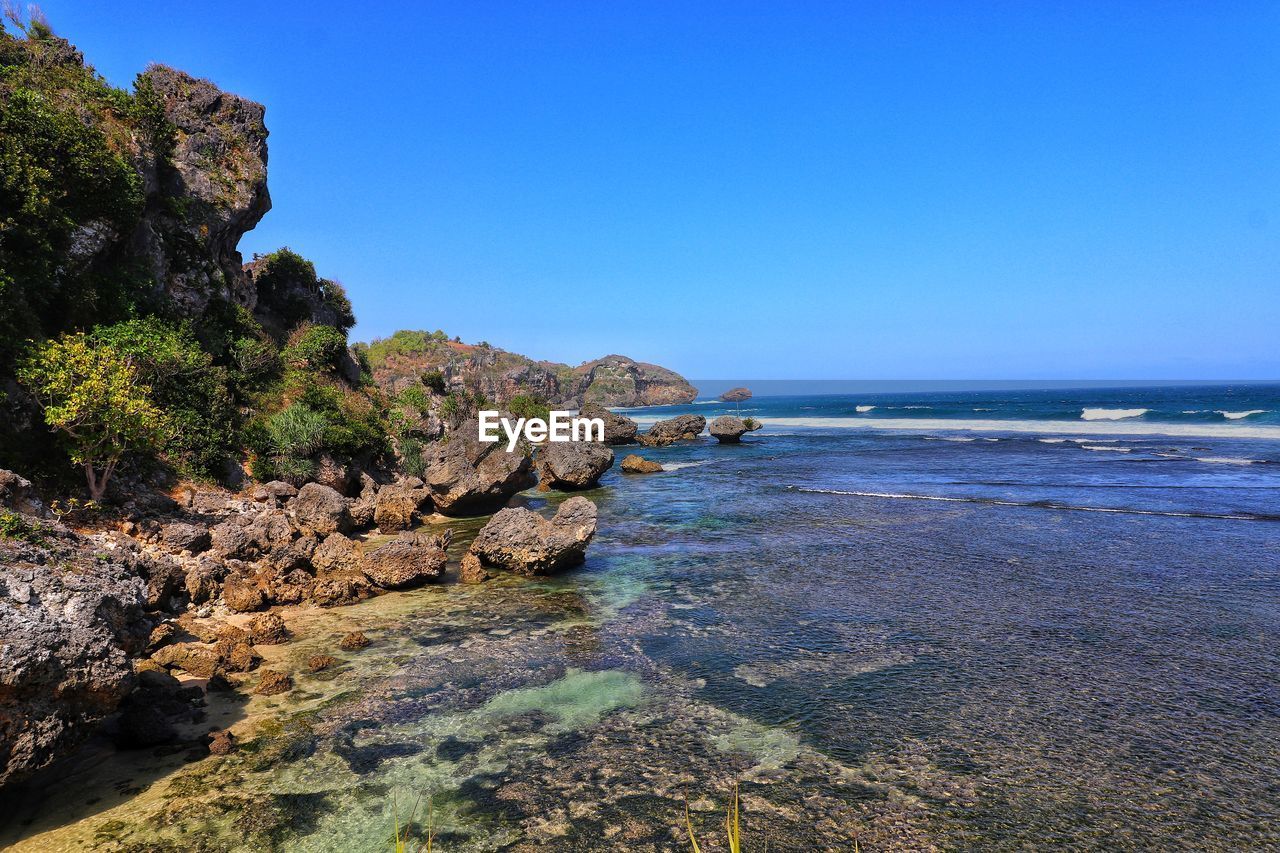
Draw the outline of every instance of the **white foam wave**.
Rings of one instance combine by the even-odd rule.
[[[1268,410],[1256,410],[1240,411],[1236,412],[1217,410],[1216,413],[1221,415],[1228,420],[1238,420],[1250,417],[1250,416],[1264,413]]]
[[[1108,451],[1126,453],[1131,452],[1131,448],[1119,447],[1111,446],[1103,444],[1088,444],[1082,443],[1079,445],[1081,449],[1096,451]]]
[[[1041,438],[1036,440],[1042,443],[1053,444],[1065,443],[1070,439],[1062,438]]]
[[[873,410],[877,407],[873,405],[858,405],[855,410],[859,413],[865,413]]]
[[[769,418],[769,428],[842,429],[878,430],[915,433],[922,432],[948,434],[971,432],[989,432],[1043,434],[1062,436],[1099,436],[1083,440],[1097,443],[1106,440],[1110,436],[1150,436],[1154,435],[1184,437],[1265,439],[1280,441],[1280,425],[1252,425],[1245,423],[1164,423],[1144,421],[1051,421],[979,419],[910,418],[804,417]]]
[[[1203,463],[1216,464],[1247,465],[1255,464],[1260,461],[1244,458],[1224,457],[1196,457],[1194,461]]]
[[[673,471],[687,468],[700,466],[708,464],[715,460],[703,460],[699,461],[662,463],[663,471]]]
[[[1081,419],[1086,421],[1107,420],[1121,420],[1140,417],[1151,410],[1146,408],[1124,409],[1090,408],[1082,409]]]
[[[1188,512],[1089,506],[1043,502],[1022,502],[997,499],[924,495],[905,493],[889,493],[793,487],[797,492],[890,499],[902,499],[954,503],[972,503],[989,505],[1049,509],[1117,514],[1126,514],[1171,517],[1258,521],[1275,520],[1273,516]]]
[[[947,436],[924,436],[924,440],[933,441],[964,442],[972,442],[976,440],[975,438],[971,437]]]

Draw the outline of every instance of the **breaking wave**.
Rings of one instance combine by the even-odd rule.
[[[858,405],[855,410],[859,413],[865,413],[873,410],[877,407],[873,405]]]
[[[1216,414],[1220,414],[1225,418],[1229,420],[1237,420],[1246,418],[1255,415],[1264,413],[1268,410],[1256,410],[1240,411],[1236,412],[1217,410]]]
[[[1093,408],[1083,408],[1080,418],[1086,421],[1109,420],[1121,420],[1140,417],[1151,410],[1147,408],[1123,409]]]

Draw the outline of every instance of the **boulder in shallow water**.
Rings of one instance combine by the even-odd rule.
[[[579,410],[579,417],[598,418],[602,420],[604,425],[604,443],[611,445],[634,443],[638,428],[637,423],[630,418],[612,411],[596,403],[587,403]]]
[[[718,417],[712,421],[709,427],[709,433],[721,443],[738,443],[745,433],[759,428],[758,423],[753,421],[750,425],[742,419],[726,415]]]
[[[640,443],[649,446],[660,446],[670,444],[682,440],[695,440],[706,427],[706,419],[700,415],[687,414],[668,419],[659,421],[652,425],[646,433],[636,437]]]
[[[585,498],[579,496],[567,499],[550,520],[525,508],[508,508],[496,513],[477,536],[470,550],[483,564],[525,575],[549,574],[581,563],[585,557],[585,551],[597,529],[597,511],[595,505]]]
[[[540,487],[545,489],[554,488],[564,490],[586,489],[598,485],[599,478],[613,465],[614,452],[603,444],[592,442],[548,442],[537,449],[537,467],[540,480]]]
[[[433,443],[426,457],[426,485],[437,510],[446,515],[482,514],[502,506],[513,495],[535,485],[529,448],[522,440],[512,452],[507,452],[505,441],[479,442],[478,420],[470,419],[453,431],[446,440]]]
[[[621,470],[625,473],[656,473],[664,470],[661,464],[635,454],[630,454],[623,459],[621,465]]]
[[[365,576],[377,586],[387,589],[398,589],[438,580],[444,575],[447,559],[445,548],[448,538],[416,533],[405,533],[388,543],[363,555],[362,568]]]
[[[413,488],[406,484],[395,484],[384,486],[378,490],[374,499],[374,510],[373,521],[383,533],[393,533],[412,528],[417,521],[420,507],[430,497],[420,488]]]

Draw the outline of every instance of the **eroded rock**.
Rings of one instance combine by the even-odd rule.
[[[483,564],[526,575],[549,574],[582,563],[588,545],[596,532],[597,514],[595,505],[585,498],[578,496],[567,499],[550,520],[525,508],[508,508],[496,513],[477,536],[470,550]]]

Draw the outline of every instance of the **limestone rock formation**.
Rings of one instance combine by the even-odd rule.
[[[754,420],[749,424],[742,419],[728,415],[718,417],[712,421],[708,429],[711,436],[716,438],[720,443],[738,443],[744,433],[760,429],[760,423]]]
[[[660,446],[670,444],[680,440],[692,440],[697,438],[706,427],[706,419],[699,415],[687,414],[656,422],[646,433],[636,437],[639,442],[647,446]]]
[[[536,461],[541,489],[573,490],[591,488],[597,485],[600,477],[613,465],[614,451],[602,444],[591,442],[547,442],[538,448]]]
[[[52,762],[85,739],[102,719],[112,713],[136,684],[129,656],[145,648],[151,626],[144,616],[145,587],[130,565],[128,555],[117,556],[86,539],[49,525],[29,543],[0,538],[0,787]]]
[[[362,568],[366,576],[377,586],[387,589],[398,589],[438,580],[443,576],[447,562],[447,555],[444,548],[448,540],[444,537],[434,537],[423,533],[403,533],[394,540],[363,555]]]
[[[739,402],[751,399],[752,393],[748,388],[739,386],[731,389],[720,395],[720,400],[726,402]]]
[[[447,515],[481,514],[502,506],[513,495],[535,484],[528,447],[522,443],[512,452],[507,452],[503,442],[480,442],[478,436],[478,420],[472,419],[464,423],[445,441],[434,443],[427,455],[426,485],[437,510]]]
[[[623,415],[615,413],[596,403],[588,403],[580,408],[579,417],[598,418],[604,422],[604,443],[611,445],[627,444],[634,442],[638,427],[635,421]]]
[[[522,575],[539,575],[550,574],[578,564],[584,560],[586,548],[596,532],[597,514],[595,505],[584,497],[576,496],[565,501],[550,520],[526,508],[508,508],[496,513],[475,538],[470,550],[484,565],[505,569]]]
[[[662,465],[658,463],[635,454],[630,454],[623,459],[621,465],[621,470],[625,473],[656,473],[664,470]]]
[[[300,489],[298,495],[289,502],[289,508],[301,532],[324,536],[335,532],[346,533],[354,529],[350,513],[351,501],[330,487],[317,483],[308,483]]]

